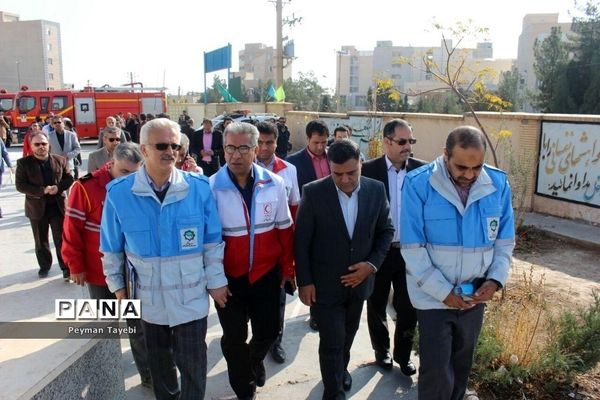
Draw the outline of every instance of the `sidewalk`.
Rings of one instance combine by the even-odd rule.
[[[586,246],[600,247],[600,226],[592,225],[578,221],[560,218],[552,216],[535,213],[525,213],[523,217],[523,226],[532,226],[553,235],[558,236],[566,240]]]
[[[0,321],[31,320],[54,320],[54,298],[87,298],[87,291],[76,285],[64,283],[56,264],[52,267],[49,278],[42,280],[37,279],[37,267],[29,223],[23,212],[24,198],[9,181],[8,173],[4,174],[5,187],[0,190],[0,201],[4,216],[0,222]],[[258,390],[258,399],[281,400],[320,399],[322,394],[318,356],[318,334],[308,327],[308,308],[301,303],[297,296],[289,297],[286,309],[286,325],[283,344],[288,356],[285,364],[276,364],[268,356],[265,362],[267,374],[267,384]],[[40,340],[6,339],[0,341],[0,399],[25,399],[31,397],[32,390],[53,377],[51,370],[61,366],[89,342],[83,339],[62,340],[48,339]],[[408,378],[402,375],[397,366],[391,372],[384,372],[372,364],[374,359],[366,322],[366,309],[353,346],[349,369],[353,378],[353,386],[348,398],[360,400],[402,399],[415,400],[417,377]],[[207,345],[208,349],[208,373],[206,399],[235,399],[228,382],[226,364],[220,349],[220,339],[222,332],[213,306],[208,321]],[[524,223],[582,243],[600,245],[600,228],[572,221],[535,214],[526,214]],[[151,391],[142,387],[131,355],[128,340],[121,340],[123,356],[122,361],[128,400],[153,399]],[[11,159],[16,160],[21,155],[21,148],[10,148]],[[84,159],[95,146],[84,146]],[[413,356],[413,362],[418,363],[418,357]],[[390,330],[394,323],[389,318]]]
[[[23,212],[24,196],[16,191],[6,172],[4,176],[6,186],[0,190],[0,202],[4,215],[0,223],[0,321],[31,320],[54,320],[54,298],[87,298],[87,290],[73,284],[64,283],[56,262],[50,271],[49,278],[42,280],[37,279],[37,266],[29,223]],[[297,296],[289,297],[286,312],[286,325],[283,344],[287,354],[287,363],[277,365],[268,356],[265,362],[267,377],[266,385],[258,390],[258,399],[282,400],[321,399],[322,389],[318,359],[318,334],[308,327],[308,308],[301,303]],[[0,346],[0,400],[29,399],[36,390],[56,374],[50,370],[63,368],[90,341],[83,339],[46,339],[40,340],[2,339]],[[354,399],[395,399],[416,400],[416,376],[412,379],[404,377],[397,366],[393,371],[385,372],[370,363],[374,360],[367,329],[365,309],[354,344],[349,369],[353,378],[353,387],[348,397]],[[208,373],[206,399],[231,399],[235,397],[228,383],[226,364],[220,348],[220,338],[222,333],[214,307],[211,306],[206,340],[208,348]],[[122,338],[123,365],[127,398],[131,400],[153,399],[152,391],[142,387],[130,351],[128,340]],[[11,159],[16,160],[21,155],[21,148],[10,148]],[[88,154],[96,146],[84,146],[84,160]],[[417,364],[418,358],[413,356],[413,361]]]

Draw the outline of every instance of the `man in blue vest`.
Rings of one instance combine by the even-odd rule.
[[[505,173],[484,163],[486,147],[485,137],[476,127],[462,126],[451,131],[447,138],[444,154],[428,165],[412,171],[405,178],[402,193],[400,240],[402,255],[406,262],[408,292],[412,303],[416,309],[419,326],[419,343],[420,360],[418,394],[420,399],[458,400],[464,398],[475,349],[483,321],[484,305],[507,282],[514,243],[514,220],[511,202],[511,190]]]

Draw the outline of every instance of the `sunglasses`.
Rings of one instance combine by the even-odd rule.
[[[44,147],[48,145],[48,143],[40,142],[36,143],[32,143],[32,144],[34,147],[38,147],[42,146]]]
[[[228,154],[232,155],[233,154],[237,151],[242,155],[248,154],[253,147],[254,149],[254,146],[242,145],[241,146],[227,145],[228,146],[224,146],[224,151]]]
[[[122,140],[119,138],[107,138],[110,143],[112,143],[116,141],[116,142],[120,142]]]
[[[53,124],[62,124],[62,121],[54,121]]]
[[[388,138],[390,141],[395,143],[401,146],[403,146],[409,143],[412,145],[416,143],[417,141],[417,140],[413,138],[407,139],[402,138],[397,140],[390,138]]]
[[[165,151],[166,150],[170,147],[172,150],[176,151],[180,150],[182,146],[180,144],[172,143],[158,143],[154,144],[149,144],[149,146],[154,146],[157,150],[161,151]]]

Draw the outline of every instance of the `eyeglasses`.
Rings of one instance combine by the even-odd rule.
[[[168,149],[169,147],[173,150],[176,151],[180,150],[182,146],[180,144],[174,143],[158,143],[154,144],[147,144],[154,147],[158,150],[160,151],[164,151]]]
[[[224,151],[228,154],[232,155],[233,154],[237,151],[242,155],[248,154],[255,146],[241,145],[242,146],[226,145],[228,146],[224,146]]]
[[[401,146],[403,146],[409,143],[412,145],[416,143],[418,141],[414,138],[406,139],[403,138],[395,140],[397,139],[388,138],[390,141],[395,143]]]
[[[53,124],[62,124],[62,121],[54,121]]]
[[[117,141],[115,142],[119,142],[122,140],[119,138],[107,138],[109,142],[113,143],[113,142]],[[165,148],[166,150],[166,147]]]
[[[42,142],[36,142],[38,143],[33,143],[31,144],[35,147],[39,147],[42,146],[44,147],[48,145],[48,143]]]

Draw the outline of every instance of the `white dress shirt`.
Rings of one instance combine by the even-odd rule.
[[[360,189],[360,184],[349,196],[341,190],[336,186],[339,201],[342,212],[347,230],[350,238],[352,238],[357,217],[358,211],[358,193]]]
[[[404,178],[406,175],[406,168],[397,171],[389,159],[386,154],[385,158],[387,169],[388,183],[390,199],[390,213],[394,228],[394,236],[392,242],[399,242],[399,231],[400,223],[399,219],[401,214],[401,194]]]

